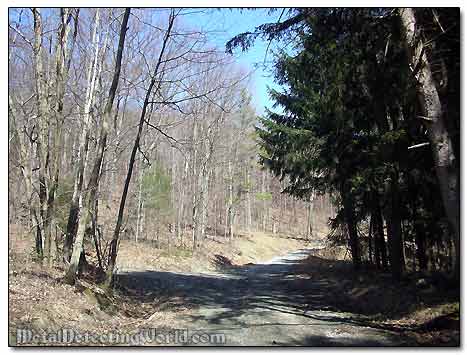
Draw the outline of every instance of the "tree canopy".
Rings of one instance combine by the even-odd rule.
[[[288,182],[285,192],[305,199],[313,191],[333,193],[341,209],[332,224],[334,237],[337,230],[343,228],[356,266],[360,265],[364,250],[367,261],[384,268],[387,247],[391,261],[390,266],[395,276],[400,276],[406,265],[406,248],[419,258],[414,268],[426,268],[427,250],[435,247],[450,255],[454,238],[453,224],[449,225],[443,205],[443,182],[436,168],[440,165],[427,144],[436,145],[422,116],[423,102],[419,101],[421,80],[418,73],[423,65],[430,66],[443,107],[451,139],[455,148],[454,155],[458,157],[459,100],[455,93],[459,82],[459,49],[458,45],[459,13],[457,9],[416,9],[418,35],[429,55],[426,63],[421,62],[423,50],[414,66],[407,42],[407,35],[398,9],[377,9],[320,8],[316,9],[291,9],[287,11],[289,18],[281,22],[260,26],[251,33],[240,34],[227,43],[227,52],[237,46],[245,51],[257,37],[269,40],[287,38],[292,41],[292,51],[279,51],[275,57],[275,78],[282,90],[269,90],[280,112],[268,111],[257,129],[261,148],[260,161],[276,175]]]

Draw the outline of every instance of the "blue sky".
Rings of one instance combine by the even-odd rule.
[[[254,30],[256,26],[266,23],[277,22],[283,9],[278,9],[270,14],[268,8],[262,8],[251,10],[244,10],[236,8],[228,8],[216,9],[212,8],[206,9],[197,8],[191,9],[183,9],[183,21],[189,26],[201,30],[207,31],[211,42],[224,51],[226,42],[237,34]],[[268,43],[258,38],[253,47],[244,53],[239,49],[234,52],[237,63],[249,72],[253,72],[250,85],[250,91],[252,95],[252,103],[259,115],[263,114],[265,106],[271,109],[273,103],[270,99],[267,92],[267,86],[279,89],[278,85],[274,83],[271,71],[272,52],[275,47],[274,43],[271,44],[265,61],[266,50]],[[17,17],[17,11],[10,9],[10,13],[13,17]],[[26,15],[23,22],[28,20]]]
[[[234,36],[242,32],[253,31],[256,26],[266,23],[277,21],[281,12],[281,8],[271,14],[268,14],[269,9],[244,10],[238,9],[226,9],[208,9],[202,12],[196,11],[201,9],[192,9],[195,13],[184,16],[184,20],[189,24],[194,27],[211,32],[209,36],[212,42],[222,48],[224,48],[227,41]],[[272,75],[270,71],[271,67],[270,63],[272,58],[271,51],[274,47],[273,45],[269,48],[268,55],[265,63],[265,54],[268,43],[258,39],[253,47],[246,52],[241,52],[240,48],[234,54],[237,59],[236,62],[245,67],[250,71],[254,71],[251,83],[251,91],[253,98],[253,104],[258,114],[263,114],[265,105],[270,109],[273,103],[269,98],[267,92],[267,86],[278,88],[278,85],[274,84]],[[261,64],[259,67],[255,64]]]

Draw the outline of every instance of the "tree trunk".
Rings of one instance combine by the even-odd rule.
[[[138,185],[138,191],[137,212],[137,221],[135,237],[135,242],[138,243],[138,241],[140,234],[140,230],[142,230],[142,223],[141,225],[142,219],[142,188],[143,172],[143,168],[140,163],[140,171]]]
[[[377,267],[382,267],[384,270],[387,266],[387,257],[386,244],[384,236],[384,227],[380,205],[379,196],[374,192],[373,203],[373,207],[372,218],[374,218],[373,228],[374,230],[373,237],[375,241],[375,258]]]
[[[42,230],[38,216],[40,211],[33,193],[32,166],[33,144],[30,144],[31,156],[28,156],[28,152],[17,125],[17,112],[11,96],[8,96],[9,104],[9,115],[14,136],[15,136],[18,148],[18,153],[20,164],[20,170],[23,178],[27,200],[28,211],[31,225],[35,231],[35,242],[36,254],[41,260],[43,256],[43,250],[42,246],[43,242],[42,234]]]
[[[42,17],[40,11],[36,8],[32,9],[34,20],[34,43],[33,47],[34,59],[36,97],[38,117],[38,132],[36,142],[36,149],[37,159],[39,166],[38,172],[39,178],[39,206],[40,211],[37,215],[38,222],[37,225],[40,230],[42,244],[41,249],[43,253],[43,257],[48,258],[47,251],[44,247],[47,243],[45,241],[44,225],[48,222],[46,218],[47,212],[47,196],[48,186],[46,177],[47,171],[47,149],[46,142],[48,142],[48,138],[46,122],[49,118],[48,99],[47,87],[42,55],[42,46],[43,38]]]
[[[99,20],[99,9],[96,9],[95,22],[92,37],[92,46],[94,49],[94,59],[89,65],[87,77],[86,98],[82,122],[83,125],[80,136],[77,163],[75,167],[73,192],[68,219],[66,232],[63,249],[64,256],[64,260],[69,262],[71,257],[73,242],[77,232],[78,217],[80,212],[79,201],[81,195],[84,178],[84,174],[87,164],[87,158],[89,142],[90,111],[94,98],[96,81],[98,75],[98,71],[99,37],[97,31]]]
[[[246,172],[246,183],[247,187],[246,204],[246,223],[248,232],[251,232],[252,219],[251,212],[251,189],[250,172],[247,165]]]
[[[391,270],[394,278],[399,279],[401,276],[405,268],[405,263],[403,249],[404,248],[401,224],[400,208],[401,210],[400,198],[399,183],[398,179],[399,173],[393,170],[389,190],[390,205],[388,209],[388,229],[387,227]]]
[[[310,195],[309,200],[307,204],[308,205],[307,212],[307,222],[306,235],[306,239],[309,240],[313,237],[313,211],[315,195],[315,191],[312,191]]]
[[[138,131],[136,136],[131,154],[127,173],[121,198],[117,220],[113,237],[110,243],[109,262],[107,270],[106,283],[107,287],[111,287],[113,282],[113,274],[117,256],[118,250],[120,233],[123,221],[123,217],[126,200],[134,166],[136,155],[139,148],[143,127],[145,123],[147,109],[150,104],[150,99],[159,74],[159,69],[169,38],[174,21],[174,15],[172,10],[169,20],[168,28],[166,32],[159,57],[148,88],[142,110],[138,127]],[[125,15],[129,14],[129,9],[126,10]]]
[[[90,217],[92,206],[97,190],[102,162],[107,139],[108,129],[108,123],[111,114],[112,108],[118,85],[120,74],[125,38],[127,30],[127,26],[130,13],[130,8],[126,8],[123,18],[121,26],[116,60],[112,83],[109,92],[108,98],[103,116],[103,120],[100,135],[99,145],[97,155],[94,162],[94,166],[88,184],[88,191],[86,196],[81,195],[78,217],[79,220],[77,233],[69,266],[65,276],[65,282],[71,284],[75,284],[76,274],[78,268],[80,256],[83,248],[84,236],[86,228],[90,221]],[[82,217],[79,215],[83,213]]]
[[[47,80],[51,79],[44,70],[42,54],[43,28],[41,14],[37,8],[33,8],[34,28],[34,41],[33,50],[35,63],[36,95],[38,114],[38,130],[37,149],[39,165],[40,198],[41,212],[41,221],[43,245],[43,254],[45,263],[50,266],[54,262],[55,242],[52,229],[55,222],[55,213],[54,209],[55,193],[58,187],[59,173],[61,164],[63,139],[63,102],[65,91],[65,84],[67,76],[67,63],[69,51],[67,43],[72,15],[70,10],[65,8],[60,9],[61,22],[57,32],[57,40],[55,50],[55,61],[51,61],[55,66],[54,71],[55,75],[52,87],[56,90],[52,102],[49,94]]]
[[[233,222],[234,224],[234,203],[233,198],[234,200],[233,193],[233,173],[232,164],[229,158],[228,165],[229,182],[228,189],[228,195],[227,216],[227,228],[229,239],[231,240],[233,239],[234,231]]]
[[[207,216],[207,211],[208,191],[209,183],[210,167],[209,167],[213,149],[211,133],[212,133],[211,127],[209,127],[206,132],[206,136],[203,137],[204,147],[204,155],[203,159],[200,173],[198,177],[198,188],[199,194],[198,201],[198,205],[200,217],[196,224],[195,233],[195,240],[197,241],[202,240],[205,236],[205,232]]]
[[[199,186],[198,181],[199,177],[197,175],[197,155],[198,151],[197,142],[198,127],[196,117],[193,121],[192,146],[192,180],[193,185],[192,194],[192,249],[195,250],[198,242],[197,239],[197,233],[199,221],[199,214],[198,210],[199,198],[198,194],[199,190],[198,188]]]
[[[182,182],[180,185],[179,198],[179,205],[177,223],[177,237],[180,241],[180,242],[183,247],[183,236],[182,225],[184,220],[185,214],[185,187],[187,180],[188,176],[189,162],[187,158],[185,158],[184,165],[184,169],[183,173]]]
[[[415,221],[415,227],[416,233],[415,237],[416,247],[416,254],[420,271],[425,270],[427,270],[428,263],[426,253],[426,247],[425,236],[420,228],[419,224]]]
[[[352,198],[345,188],[343,190],[342,196],[344,204],[344,213],[347,226],[348,229],[349,241],[354,268],[357,269],[360,267],[361,261],[360,249],[359,245],[357,229],[357,225],[355,220],[353,203]]]
[[[456,254],[453,262],[455,278],[459,278],[460,266],[460,211],[459,188],[459,170],[456,161],[452,138],[447,129],[441,103],[423,41],[417,35],[416,27],[421,25],[416,22],[415,14],[413,8],[403,8],[399,10],[403,31],[405,35],[410,64],[416,71],[418,66],[420,68],[414,75],[418,83],[416,87],[424,122],[427,129],[432,151],[435,167],[445,211],[454,233],[454,241]]]
[[[101,249],[99,241],[100,241],[99,234],[100,236],[99,227],[97,222],[98,208],[98,204],[99,200],[97,199],[96,198],[94,209],[94,217],[92,220],[92,235],[96,252],[96,254],[98,261],[98,265],[100,270],[103,270],[102,255]]]
[[[263,201],[262,205],[262,230],[265,231],[266,229],[266,189],[265,185],[266,179],[266,172],[264,169],[262,172],[262,178],[261,191],[263,195],[262,198]]]

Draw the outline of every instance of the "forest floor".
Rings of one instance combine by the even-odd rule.
[[[324,248],[322,239],[307,244],[302,240],[269,235],[262,233],[245,234],[228,243],[221,239],[212,238],[204,244],[203,249],[192,253],[182,248],[173,247],[170,251],[155,248],[150,244],[122,241],[118,263],[117,289],[111,297],[105,295],[93,281],[92,275],[85,275],[76,286],[62,284],[63,269],[58,267],[51,270],[42,267],[33,259],[32,246],[25,238],[17,238],[10,244],[9,307],[10,345],[29,345],[20,342],[25,338],[24,332],[18,334],[17,329],[28,329],[42,335],[31,342],[36,344],[43,341],[45,335],[67,329],[69,338],[62,342],[47,338],[45,343],[51,345],[143,344],[148,345],[193,345],[196,340],[204,345],[306,345],[310,346],[427,345],[459,345],[459,300],[458,289],[449,289],[442,279],[436,277],[407,278],[395,284],[387,275],[365,269],[357,274],[351,271],[348,261],[334,259],[343,257]],[[96,335],[121,336],[118,340],[100,337],[87,338],[85,334]]]

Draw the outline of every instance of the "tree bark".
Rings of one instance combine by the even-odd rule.
[[[184,245],[183,236],[182,225],[184,224],[185,212],[185,186],[187,181],[188,175],[189,161],[185,156],[184,163],[184,167],[182,179],[180,186],[179,197],[179,205],[177,223],[177,238],[179,239],[182,246]]]
[[[197,144],[198,125],[195,117],[193,121],[192,146],[192,154],[191,158],[192,164],[192,182],[193,186],[192,193],[192,249],[195,250],[197,245],[197,232],[199,221],[199,210],[198,206],[199,202],[199,195],[198,197],[199,189],[198,179],[197,172],[197,158],[198,148]]]
[[[382,267],[384,270],[387,266],[387,257],[386,244],[384,236],[384,228],[382,214],[380,206],[379,196],[374,192],[373,203],[373,207],[372,218],[374,218],[374,225],[373,223],[375,246],[375,255],[376,263],[377,267]]]
[[[266,172],[264,169],[262,172],[262,176],[261,191],[263,195],[262,198],[262,230],[266,232],[266,189],[265,185],[266,181]]]
[[[42,17],[38,8],[33,8],[34,28],[34,40],[33,49],[35,68],[36,97],[38,116],[38,137],[36,141],[38,162],[39,162],[39,177],[40,191],[39,196],[41,213],[40,214],[41,219],[40,223],[43,245],[42,249],[45,263],[50,266],[54,261],[56,249],[52,231],[52,227],[55,223],[55,214],[54,207],[55,195],[58,185],[62,154],[61,150],[63,143],[63,102],[68,68],[67,64],[69,49],[67,44],[72,14],[70,10],[66,8],[60,9],[61,22],[57,34],[57,43],[55,49],[54,71],[55,75],[53,85],[55,95],[51,98],[48,88],[47,80],[51,78],[45,72],[42,54],[43,40],[43,30]]]
[[[348,230],[349,240],[353,264],[355,269],[359,269],[361,262],[360,248],[359,245],[357,229],[357,225],[355,220],[354,209],[352,198],[346,188],[342,188],[342,196],[344,204],[344,213],[347,226]]]
[[[9,102],[9,114],[11,121],[11,125],[13,133],[16,138],[16,143],[18,147],[18,152],[20,169],[23,179],[26,193],[29,216],[31,224],[35,230],[35,243],[36,253],[39,258],[43,258],[43,251],[42,246],[43,242],[42,233],[39,217],[40,210],[38,206],[33,192],[34,188],[32,176],[32,166],[31,157],[28,157],[28,152],[17,125],[18,116],[11,95],[8,96]],[[32,153],[33,148],[33,144],[31,142],[30,149]]]
[[[232,240],[234,235],[234,217],[235,213],[234,206],[234,178],[231,158],[229,156],[228,165],[228,177],[229,175],[228,194],[227,213],[227,232],[230,240]],[[235,150],[236,153],[236,147]]]
[[[83,247],[85,230],[90,221],[92,204],[95,200],[103,157],[107,139],[108,129],[108,122],[110,118],[113,104],[117,89],[121,70],[121,65],[128,21],[131,9],[126,7],[121,25],[117,54],[113,78],[103,116],[103,120],[100,135],[100,140],[97,154],[88,185],[88,191],[84,199],[82,194],[80,200],[83,205],[80,209],[84,216],[78,215],[79,222],[78,229],[69,266],[65,276],[65,282],[71,284],[75,283],[80,257]]]
[[[388,207],[388,217],[387,221],[388,225],[387,227],[390,258],[391,271],[394,278],[399,279],[404,271],[405,269],[405,264],[403,248],[404,249],[402,232],[400,211],[401,207],[399,185],[398,177],[399,175],[397,171],[393,171],[388,192],[390,203]]]
[[[307,219],[306,238],[307,240],[311,239],[313,235],[313,211],[315,195],[315,191],[312,191],[310,195],[309,200],[307,204],[308,205],[307,212]]]
[[[92,37],[92,48],[94,48],[94,57],[89,66],[87,76],[86,99],[82,122],[83,126],[80,135],[77,162],[74,173],[73,195],[71,200],[66,233],[63,247],[64,261],[69,262],[71,257],[73,242],[77,232],[78,221],[78,217],[80,213],[80,207],[79,200],[82,193],[84,174],[87,164],[87,159],[89,140],[90,120],[91,116],[90,112],[92,104],[94,100],[96,81],[98,76],[99,36],[97,30],[99,22],[99,8],[96,11],[94,27]]]
[[[421,68],[414,74],[418,84],[416,88],[424,122],[427,129],[432,151],[436,172],[438,179],[445,212],[453,230],[456,255],[453,262],[455,278],[459,278],[460,266],[460,223],[459,172],[456,161],[452,138],[449,133],[443,115],[441,102],[425,49],[425,45],[417,34],[417,27],[421,26],[416,20],[413,8],[401,8],[399,12],[408,50],[409,62],[414,70]]]
[[[139,239],[140,233],[140,229],[142,232],[142,202],[143,204],[142,195],[143,174],[143,168],[141,163],[139,168],[140,170],[138,185],[138,190],[137,211],[137,222],[135,236],[135,241],[137,244]]]
[[[199,193],[197,207],[199,211],[199,217],[196,222],[194,230],[194,239],[193,241],[197,243],[204,238],[205,234],[206,223],[207,215],[207,206],[209,178],[209,166],[213,148],[211,141],[211,127],[208,127],[205,137],[202,137],[204,144],[204,155],[202,158],[202,162],[200,174],[198,176],[198,189]],[[203,131],[200,131],[201,135],[203,135]],[[197,248],[198,244],[193,247]]]
[[[39,166],[38,172],[39,188],[39,212],[36,216],[38,220],[37,226],[40,230],[42,244],[41,249],[44,257],[47,257],[47,252],[44,247],[45,245],[44,236],[44,224],[48,222],[46,221],[47,209],[47,197],[48,185],[46,177],[47,175],[47,164],[48,164],[46,143],[49,139],[46,130],[46,121],[49,117],[48,102],[47,97],[48,97],[46,81],[46,75],[44,69],[42,49],[43,36],[42,21],[42,17],[40,12],[37,8],[33,8],[34,28],[34,41],[33,48],[34,60],[36,99],[38,116],[37,121],[38,132],[36,142],[36,153]]]
[[[140,117],[137,134],[134,143],[129,162],[127,174],[120,202],[119,211],[113,237],[110,243],[109,260],[106,278],[106,285],[111,288],[113,281],[113,276],[118,250],[119,240],[126,200],[131,179],[137,151],[139,148],[142,132],[145,121],[147,109],[150,104],[150,99],[159,74],[159,68],[162,62],[162,61],[173,25],[175,18],[173,10],[169,18],[169,22],[157,63],[148,88]],[[130,13],[128,8],[125,14]]]
[[[251,232],[252,219],[251,210],[251,190],[250,172],[248,166],[246,168],[246,183],[247,187],[246,204],[246,223],[248,232]]]

